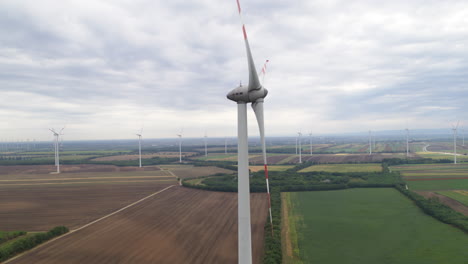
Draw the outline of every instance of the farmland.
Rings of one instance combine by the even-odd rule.
[[[453,199],[460,202],[461,203],[468,207],[468,191],[466,190],[454,190],[452,191],[438,191],[437,193]]]
[[[170,175],[163,171],[158,171],[110,172],[96,172],[49,174],[18,174],[0,175],[0,230],[11,231],[15,230],[36,231],[44,231],[59,225],[65,225],[71,228],[75,228],[107,214],[172,184],[176,184],[175,177]],[[33,170],[33,168],[26,169],[26,165],[21,171]]]
[[[412,164],[410,165],[402,165],[389,167],[392,170],[401,172],[403,178],[407,181],[410,188],[417,190],[447,190],[468,189],[468,164]]]
[[[288,205],[283,209],[287,211],[287,221],[283,221],[283,229],[289,229],[286,238],[287,245],[284,249],[285,254],[283,263],[405,263],[444,263],[459,264],[466,263],[468,256],[465,245],[468,244],[468,237],[461,231],[449,225],[444,224],[425,214],[408,199],[393,189],[351,189],[338,191],[283,193],[283,204]]]
[[[36,250],[31,251],[10,263],[122,263],[237,263],[237,195],[232,193],[207,192],[179,187],[173,187],[128,209],[78,231],[71,233]],[[267,210],[267,201],[264,194],[252,194],[252,234],[254,263],[260,263],[263,253],[263,231]]]
[[[111,156],[99,157],[91,160],[94,161],[118,161],[131,160],[135,160],[139,159],[139,155],[135,154],[131,155],[115,155]],[[142,159],[148,159],[156,157],[167,158],[172,158],[176,157],[178,158],[180,154],[177,152],[159,152],[161,153],[143,154],[142,155]],[[182,156],[185,157],[192,156],[196,154],[197,153],[191,152],[182,152]]]
[[[298,172],[324,171],[327,172],[339,172],[343,173],[350,172],[374,172],[381,171],[382,169],[381,165],[377,163],[372,163],[370,164],[344,164],[322,165],[314,165],[301,170]]]
[[[272,166],[268,166],[268,171],[284,171],[286,170],[295,167],[292,165],[270,165]],[[249,166],[250,170],[253,172],[257,172],[263,170],[264,170],[264,166]]]
[[[453,193],[453,191],[460,191],[462,192],[468,190],[468,164],[440,164],[411,164],[394,166],[390,167],[391,170],[400,172],[407,183],[408,188],[426,197],[437,197],[444,204],[451,207],[455,210],[468,215],[468,206],[463,203],[463,195],[458,193]]]

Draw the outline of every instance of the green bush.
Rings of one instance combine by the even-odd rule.
[[[268,264],[278,264],[282,263],[281,233],[281,196],[279,188],[271,188],[271,203],[272,211],[273,229],[272,233],[271,224],[268,218],[265,224],[265,244],[264,249],[265,253],[264,256],[263,263]]]
[[[1,244],[7,241],[26,234],[26,232],[22,231],[14,231],[10,232],[0,232],[0,244]]]
[[[7,243],[0,245],[0,261],[3,261],[15,255],[32,248],[44,242],[53,238],[61,235],[68,232],[68,228],[62,226],[58,226],[45,233],[37,233],[20,238],[11,242],[12,243]]]

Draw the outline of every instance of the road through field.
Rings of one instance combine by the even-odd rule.
[[[207,263],[237,263],[237,194],[203,191],[176,186],[169,189],[87,227],[45,245],[37,250],[33,250],[10,262],[15,264],[28,263],[46,264],[63,263],[100,263]],[[264,193],[256,193],[251,195],[252,233],[254,263],[262,263],[264,226],[267,215],[267,201]]]

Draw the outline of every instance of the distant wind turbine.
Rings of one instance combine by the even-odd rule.
[[[265,138],[263,101],[268,92],[261,84],[257,73],[250,48],[244,23],[242,22],[242,28],[247,55],[249,78],[248,86],[239,86],[228,93],[227,98],[237,103],[238,125],[237,123],[238,131],[238,263],[243,264],[252,264],[252,258],[251,228],[250,209],[249,164],[248,151],[247,111],[247,104],[251,103],[258,123],[262,147],[269,206],[270,220],[270,224],[272,225],[270,196],[269,189]],[[242,21],[242,15],[239,0],[237,0],[238,11]]]
[[[370,129],[369,132],[369,155],[372,155],[372,134]]]
[[[177,135],[179,138],[179,162],[182,163],[182,154],[181,150],[182,138],[182,129],[179,135],[178,133]]]
[[[140,169],[142,166],[142,162],[141,149],[141,145],[142,133],[143,129],[142,127],[139,134],[135,134],[138,136],[139,140],[138,139],[139,145],[139,165]]]
[[[55,173],[60,173],[60,169],[59,152],[59,136],[62,135],[63,135],[62,132],[65,128],[64,126],[59,132],[56,132],[55,129],[49,129],[52,133],[53,131],[54,139],[54,147],[55,161],[55,165],[57,168],[57,172]]]

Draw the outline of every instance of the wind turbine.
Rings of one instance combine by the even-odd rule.
[[[139,134],[135,134],[138,136],[139,140],[139,166],[141,169],[142,165],[142,163],[141,159],[142,161],[141,152],[141,146],[142,132],[143,128],[142,127]]]
[[[65,127],[64,127],[59,131],[61,132],[56,132],[55,129],[49,129],[52,133],[53,131],[54,139],[54,147],[55,161],[55,165],[57,168],[57,172],[55,173],[60,173],[60,169],[59,154],[59,136],[62,135],[63,135],[62,132],[63,131]]]
[[[312,157],[313,153],[313,149],[312,136],[312,132],[309,133],[310,145],[310,154]]]
[[[297,136],[299,144],[298,146],[300,147],[298,147],[299,159],[299,163],[302,163],[302,150],[301,143],[302,139],[301,141],[302,133],[300,132],[298,132],[298,138]]]
[[[177,135],[179,138],[179,162],[182,163],[182,154],[181,150],[182,138],[182,129],[179,135],[178,133]]]
[[[452,126],[453,133],[454,139],[454,164],[457,164],[457,160],[456,156],[457,158],[456,146],[457,130],[458,129],[459,121],[458,121],[456,126]]]
[[[269,204],[270,222],[272,225],[270,197],[268,181],[268,174],[266,152],[264,129],[264,123],[263,102],[268,92],[260,83],[251,52],[244,23],[242,22],[242,28],[247,56],[249,79],[248,87],[241,84],[227,94],[227,98],[237,103],[238,125],[238,263],[247,264],[252,263],[251,225],[250,214],[249,166],[248,151],[247,109],[247,103],[252,103],[252,108],[255,113],[259,128],[264,162],[265,174]],[[239,14],[242,21],[241,9],[239,0],[237,0],[237,5]]]
[[[372,134],[370,129],[369,132],[369,155],[372,155]]]

